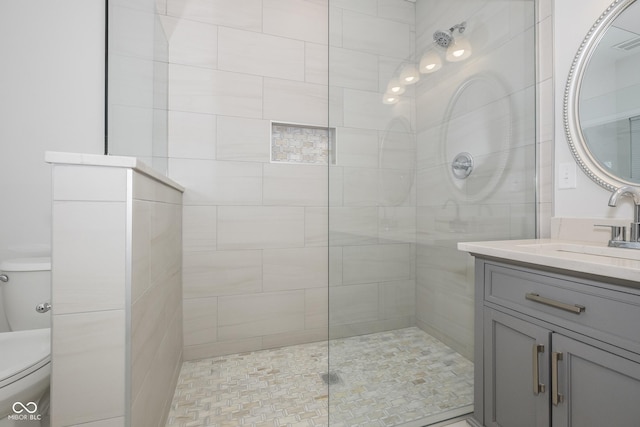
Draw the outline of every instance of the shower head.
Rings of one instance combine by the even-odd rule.
[[[454,40],[453,34],[457,29],[460,34],[464,32],[466,28],[466,22],[461,22],[463,23],[457,24],[452,27],[447,31],[443,31],[437,30],[439,31],[434,32],[433,37],[435,43],[440,46],[444,48],[448,48]]]
[[[453,39],[453,38],[450,32],[441,31],[437,31],[433,34],[433,38],[436,44],[444,48],[447,48],[451,43]]]

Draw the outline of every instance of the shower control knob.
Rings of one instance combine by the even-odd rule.
[[[0,280],[1,282],[5,282],[5,283],[9,281],[9,277],[7,275],[3,274],[1,275],[0,276]]]
[[[45,313],[51,310],[52,307],[50,303],[46,302],[44,303],[38,304],[35,309],[38,313]]]

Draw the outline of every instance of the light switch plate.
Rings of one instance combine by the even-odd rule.
[[[576,163],[559,163],[558,180],[558,189],[569,189],[576,188],[576,183],[577,179],[576,172]]]

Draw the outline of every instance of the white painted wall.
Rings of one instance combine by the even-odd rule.
[[[46,150],[103,153],[104,45],[104,0],[0,0],[0,115],[0,260],[23,255],[16,248],[28,245],[50,245],[51,225],[51,167],[43,161]],[[6,327],[4,315],[0,312],[0,330]]]
[[[577,49],[592,25],[610,4],[613,0],[556,0],[554,6],[554,54],[555,100],[556,117],[555,126],[555,160],[554,164],[557,178],[559,164],[574,161],[567,144],[562,122],[563,106],[563,95],[569,70]],[[593,182],[578,168],[577,189],[558,189],[558,183],[556,178],[554,193],[554,217],[573,217],[632,218],[632,204],[630,199],[625,200],[616,208],[610,208],[607,204],[610,193]]]

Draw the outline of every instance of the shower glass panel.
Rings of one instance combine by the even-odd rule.
[[[167,172],[168,136],[168,39],[162,24],[156,0],[142,0],[133,2],[125,0],[108,0],[108,61],[107,114],[105,150],[106,154],[136,157],[163,174]]]
[[[364,2],[329,0],[329,126],[335,129],[335,164],[329,165],[329,376],[329,418],[331,426],[423,426],[458,417],[473,411],[473,264],[470,255],[456,251],[457,242],[528,238],[536,235],[535,104],[535,0],[484,1],[418,0],[392,0]]]

